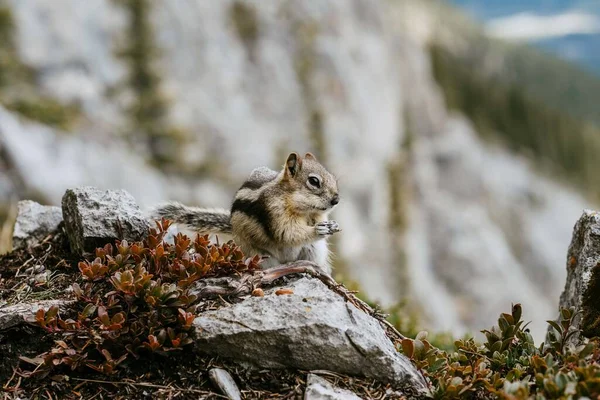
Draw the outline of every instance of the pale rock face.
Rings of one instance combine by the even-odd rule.
[[[146,166],[143,158],[130,151],[120,142],[103,143],[78,135],[70,135],[55,131],[46,126],[26,121],[0,107],[0,142],[11,156],[12,162],[30,189],[40,193],[52,203],[59,205],[66,188],[91,184],[103,188],[127,188],[143,204],[148,204],[153,198],[166,196],[163,176]]]
[[[420,302],[430,329],[478,330],[494,323],[499,312],[509,310],[511,302],[523,301],[526,317],[535,318],[534,332],[540,332],[543,321],[552,317],[565,276],[563,264],[573,222],[587,203],[574,191],[543,178],[523,160],[483,143],[466,121],[448,112],[431,73],[426,45],[442,20],[415,1],[396,2],[330,0],[315,2],[244,0],[256,10],[259,31],[257,42],[251,45],[239,38],[230,15],[233,1],[187,0],[157,2],[152,19],[163,55],[159,62],[165,94],[172,100],[171,119],[190,133],[189,144],[180,154],[188,165],[215,164],[222,170],[217,178],[191,182],[172,176],[166,176],[147,165],[144,155],[124,144],[114,134],[123,126],[122,99],[108,97],[107,90],[122,80],[126,69],[113,53],[126,19],[123,11],[110,0],[10,0],[18,28],[19,49],[25,61],[40,70],[40,87],[63,99],[80,101],[90,123],[71,136],[16,119],[12,114],[0,109],[0,138],[27,184],[57,204],[66,188],[90,184],[106,189],[126,188],[144,208],[167,198],[208,206],[228,207],[235,189],[254,168],[263,165],[279,170],[288,151],[322,151],[322,160],[339,178],[342,201],[332,217],[342,228],[335,245],[349,278],[358,281],[368,296],[389,306],[407,295]],[[388,165],[404,159],[408,226],[400,237],[389,232],[391,203]],[[406,264],[411,290],[402,293],[396,273],[399,265]],[[399,152],[408,126],[413,134],[413,146],[409,158]],[[321,119],[321,136],[310,133],[310,120],[317,114]],[[405,263],[400,263],[391,248],[403,248]],[[314,141],[323,143],[323,149],[314,149]],[[298,69],[308,59],[307,71]]]
[[[106,90],[120,81],[124,76],[125,68],[114,56],[116,49],[115,44],[119,32],[123,29],[125,18],[113,2],[102,0],[87,0],[83,2],[68,0],[38,0],[30,1],[8,0],[17,23],[19,38],[19,52],[24,62],[38,70],[38,80],[42,89],[63,100],[77,102],[94,121],[93,127],[99,131],[114,129],[116,120],[119,116],[117,105],[106,99]]]
[[[525,304],[525,318],[533,320],[531,328],[534,335],[542,339],[546,320],[556,313],[558,296],[565,278],[563,264],[571,233],[569,226],[578,216],[584,203],[583,198],[572,194],[534,173],[525,161],[500,150],[483,146],[469,125],[461,117],[448,122],[445,134],[417,145],[414,156],[415,179],[418,195],[413,205],[421,237],[411,237],[416,263],[408,263],[415,278],[413,289],[435,320],[444,321],[447,329],[458,331],[462,328],[457,321],[469,328],[490,325],[501,310],[509,310],[512,302]],[[455,318],[451,321],[438,305],[446,301],[452,301]],[[439,297],[438,301],[427,306],[427,299]],[[436,278],[428,280],[427,273]],[[558,231],[557,226],[565,227]]]

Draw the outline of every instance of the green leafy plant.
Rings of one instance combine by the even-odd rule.
[[[574,309],[562,309],[559,321],[548,321],[549,329],[546,341],[537,347],[523,320],[521,304],[515,304],[510,314],[504,313],[500,315],[497,326],[481,332],[487,337],[483,344],[477,344],[472,338],[455,341],[454,351],[443,351],[432,346],[428,340],[426,332],[421,332],[413,339],[404,339],[399,345],[399,350],[409,357],[430,381],[434,397],[439,399],[454,398],[496,398],[505,399],[528,398],[578,398],[584,396],[596,399],[600,394],[600,352],[595,338],[577,347],[569,341],[580,331],[572,325],[577,314]]]
[[[191,291],[194,282],[205,277],[229,275],[258,270],[261,257],[247,258],[233,242],[219,245],[212,244],[206,236],[199,236],[193,241],[182,233],[176,236],[172,245],[163,240],[170,225],[169,221],[161,220],[143,242],[129,243],[125,240],[97,249],[93,260],[79,262],[80,280],[72,285],[74,295],[77,299],[77,311],[73,318],[65,318],[56,306],[38,310],[31,322],[54,334],[56,347],[34,359],[22,358],[27,362],[36,364],[36,371],[24,374],[46,375],[58,366],[67,366],[73,369],[88,367],[105,374],[113,374],[129,357],[138,358],[152,354],[165,355],[173,351],[179,351],[192,343],[191,331],[198,299]]]

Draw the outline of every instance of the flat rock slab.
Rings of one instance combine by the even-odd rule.
[[[117,239],[124,239],[130,241],[139,241],[147,236],[149,226],[133,196],[124,190],[102,190],[92,187],[83,187],[81,188],[67,190],[62,200],[62,211],[65,222],[65,227],[73,252],[80,254],[94,251],[97,247],[101,247]]]
[[[330,290],[318,279],[301,278],[286,285],[294,294],[275,295],[276,288],[265,290],[265,297],[251,297],[235,305],[201,314],[194,322],[197,340],[196,345],[199,352],[230,358],[238,361],[249,362],[264,368],[291,368],[305,370],[328,370],[350,375],[370,377],[421,393],[428,392],[425,380],[408,359],[397,352],[378,321],[358,309]]]
[[[57,231],[60,223],[63,221],[62,211],[60,207],[52,206],[45,206],[30,200],[18,201],[18,213],[13,234],[13,249],[30,247],[38,243],[51,234]]]
[[[586,209],[575,225],[571,243],[569,247],[567,259],[567,278],[565,288],[560,298],[560,308],[574,307],[582,312],[576,317],[574,326],[580,328],[586,337],[600,336],[600,290],[600,241],[600,213]],[[576,342],[578,338],[574,336],[572,342]]]
[[[361,400],[363,399],[354,393],[348,390],[337,387],[332,384],[325,379],[315,374],[309,374],[307,380],[307,385],[304,396],[304,400]]]

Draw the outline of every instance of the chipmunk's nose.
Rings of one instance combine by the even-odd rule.
[[[332,206],[334,206],[338,204],[339,202],[339,195],[337,194],[335,194],[333,198],[332,198],[330,202]]]

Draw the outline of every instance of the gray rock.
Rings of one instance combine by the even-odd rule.
[[[18,213],[13,234],[13,248],[23,248],[33,246],[41,241],[50,234],[57,231],[59,225],[63,219],[62,212],[60,207],[50,206],[44,206],[30,200],[18,201]]]
[[[229,398],[231,400],[241,400],[241,393],[238,388],[237,385],[231,376],[226,370],[219,368],[212,368],[209,372],[209,377],[212,383],[220,390],[222,394]]]
[[[348,390],[337,387],[332,384],[325,379],[315,374],[309,374],[307,380],[307,387],[304,396],[304,400],[360,400],[362,399],[352,392]]]
[[[575,225],[571,243],[568,250],[567,261],[567,278],[564,290],[560,298],[560,308],[574,307],[582,312],[575,319],[575,327],[580,328],[585,336],[590,337],[600,335],[600,326],[597,322],[600,315],[600,308],[597,300],[600,295],[600,269],[596,268],[600,261],[600,215],[596,211],[586,210]],[[577,342],[578,338],[573,336],[572,343]]]
[[[91,251],[117,239],[124,239],[130,241],[137,241],[142,239],[147,235],[149,226],[134,198],[124,190],[102,190],[92,187],[83,187],[75,189],[68,189],[62,199],[62,211],[65,222],[65,228],[73,251],[80,254]]]
[[[53,306],[58,306],[61,313],[64,312],[75,302],[68,300],[43,300],[32,303],[23,303],[7,306],[0,306],[0,331],[8,329],[22,324],[26,322],[26,319],[33,317],[40,308],[47,310]]]
[[[198,350],[207,354],[231,358],[238,361],[249,362],[264,368],[291,368],[307,370],[323,369],[350,375],[371,377],[422,393],[427,391],[425,380],[407,358],[397,352],[378,321],[359,310],[331,291],[320,280],[303,278],[285,285],[295,293],[277,296],[274,289],[265,290],[265,297],[250,297],[242,302],[225,308],[203,313],[194,321]]]

